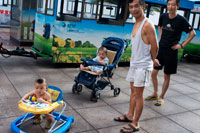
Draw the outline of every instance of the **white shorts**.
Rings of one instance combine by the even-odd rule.
[[[127,75],[126,80],[130,82],[133,82],[135,87],[145,87],[150,85],[151,73],[153,72],[150,70],[146,70],[141,68],[137,68],[131,67],[130,66],[129,71]]]

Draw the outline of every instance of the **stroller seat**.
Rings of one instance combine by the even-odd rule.
[[[116,54],[116,51],[107,50],[107,57],[109,61],[109,64],[112,64]],[[80,71],[84,71],[90,74],[95,75],[100,75],[92,71],[88,70],[82,70]]]
[[[72,88],[72,92],[75,93],[79,93],[82,91],[82,87],[83,85],[88,88],[92,90],[90,98],[91,102],[92,101],[98,102],[97,101],[100,97],[100,92],[107,86],[108,86],[112,89],[110,90],[114,90],[114,96],[118,96],[120,93],[120,88],[116,87],[111,83],[110,78],[112,78],[118,63],[119,63],[120,59],[128,45],[128,43],[124,40],[119,38],[113,37],[109,37],[103,41],[102,46],[107,48],[107,58],[109,59],[109,63],[108,65],[104,65],[100,63],[95,62],[92,60],[88,60],[83,58],[81,59],[83,62],[84,66],[92,66],[90,65],[99,66],[103,66],[103,72],[100,74],[99,75],[94,72],[91,71],[81,70],[75,78],[74,80],[75,82]]]

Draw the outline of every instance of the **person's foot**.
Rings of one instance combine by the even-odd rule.
[[[80,68],[80,70],[84,70],[84,67],[81,63]]]
[[[33,124],[40,124],[43,120],[43,118],[41,114],[40,116],[34,119]]]
[[[52,122],[53,124],[53,120],[47,120],[47,121],[45,125],[45,129],[50,129],[51,127]]]
[[[137,126],[133,123],[131,123],[127,125],[120,130],[120,133],[130,133],[139,131],[139,126]]]
[[[157,106],[162,106],[164,103],[164,99],[159,98],[154,105]]]
[[[127,115],[122,115],[122,116],[114,118],[115,121],[122,122],[132,122],[132,118],[131,120]]]
[[[146,101],[150,101],[157,100],[160,98],[157,96],[152,96],[154,95],[150,96],[149,96],[145,98]]]

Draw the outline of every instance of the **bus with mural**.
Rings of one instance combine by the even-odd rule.
[[[11,0],[0,0],[0,27],[9,27],[10,25],[10,21],[11,7]]]
[[[129,45],[125,52],[120,61],[123,62],[129,62],[131,57],[131,45],[130,41],[132,29],[135,21],[131,15],[129,15],[128,6],[128,0],[38,0],[37,3],[37,9],[34,26],[33,25],[34,33],[34,44],[32,50],[34,51],[40,56],[48,58],[52,58],[53,63],[81,63],[80,58],[93,58],[96,54],[97,49],[101,44],[105,38],[112,37],[118,37],[123,39],[127,41]],[[199,35],[200,37],[199,28],[199,16],[194,10],[194,2],[188,1],[181,1],[179,11],[178,9],[178,14],[182,15],[186,18],[192,23],[194,27],[198,25],[195,29],[197,33],[197,35],[188,46],[184,48],[184,51],[190,47],[194,45],[199,47]],[[145,15],[155,24],[156,30],[157,28],[158,22],[160,14],[167,12],[167,0],[145,0],[146,4]],[[179,50],[179,60],[183,54],[183,50]],[[188,36],[185,33],[182,37],[181,42]],[[193,19],[191,19],[191,13],[195,14]],[[156,31],[158,36],[158,29]]]

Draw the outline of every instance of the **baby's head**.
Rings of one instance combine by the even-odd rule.
[[[44,94],[47,88],[46,81],[44,78],[38,78],[40,79],[36,79],[34,84],[35,86],[35,91],[37,95],[41,95]]]
[[[100,47],[98,50],[98,56],[102,59],[104,59],[107,55],[107,49],[104,47]]]

